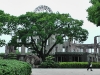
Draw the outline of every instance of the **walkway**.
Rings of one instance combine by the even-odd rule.
[[[100,69],[93,69],[93,71],[88,71],[85,69],[43,69],[39,68],[41,69],[36,68],[38,69],[35,68],[33,69],[32,70],[32,75],[100,75]]]

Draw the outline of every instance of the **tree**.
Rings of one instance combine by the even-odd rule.
[[[0,10],[0,36],[4,34],[7,35],[11,35],[11,32],[15,32],[17,24],[18,19],[17,18],[17,17],[6,13],[2,10]],[[0,41],[0,47],[4,46],[6,44],[5,41],[6,43],[5,39],[2,40],[1,38]]]
[[[12,39],[9,44],[12,44],[18,46],[25,45],[23,46],[30,47],[34,53],[34,50],[40,58],[41,57],[43,61],[47,56],[48,56],[54,47],[58,44],[62,44],[63,42],[63,37],[67,36],[68,38],[69,36],[69,40],[76,39],[74,40],[84,41],[86,40],[88,35],[88,31],[84,29],[81,28],[83,27],[81,27],[83,23],[83,21],[81,20],[74,19],[68,14],[52,13],[42,13],[26,12],[28,13],[18,16],[18,20],[15,21],[20,25],[19,29],[18,27],[15,33],[15,36],[12,37]],[[47,44],[46,46],[47,41],[54,35],[55,36],[54,38],[54,42],[50,49],[46,50],[46,48]],[[36,44],[35,40],[35,38],[36,36],[39,40]],[[17,41],[17,39],[20,39],[21,41],[19,44]],[[30,38],[30,42],[29,40]]]
[[[88,17],[87,17],[89,21],[95,24],[97,25],[95,26],[100,26],[100,0],[90,0],[91,5],[92,4],[87,10],[88,14]]]
[[[4,11],[0,10],[0,36],[3,34],[8,34],[9,32],[6,27],[7,22],[8,23],[10,16],[10,15],[5,13]],[[0,39],[0,47],[4,46],[5,44],[5,40]]]

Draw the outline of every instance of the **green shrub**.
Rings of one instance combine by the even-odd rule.
[[[87,68],[88,62],[59,62],[59,67],[62,68]],[[100,63],[92,63],[94,69],[95,68],[100,68]]]
[[[0,59],[3,59],[5,57],[5,53],[0,53]]]
[[[0,56],[0,59],[2,59],[4,58]]]
[[[93,64],[93,68],[100,68],[100,62],[98,63],[94,62]]]
[[[0,53],[1,56],[5,55],[5,53]]]
[[[51,56],[49,56],[45,58],[47,59],[45,61],[41,63],[39,67],[42,68],[58,68],[59,67],[59,63],[58,63],[52,60],[55,58]]]
[[[17,59],[17,54],[13,53],[9,53],[7,56],[7,59]]]
[[[21,54],[21,52],[19,52],[18,48],[15,52],[15,54]]]
[[[25,62],[14,60],[2,60],[1,58],[0,63],[0,75],[30,75],[31,73],[31,68],[30,64],[29,64]]]

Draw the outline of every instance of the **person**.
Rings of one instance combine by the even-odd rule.
[[[91,71],[93,71],[92,68],[92,61],[91,56],[88,62],[87,72],[90,68]]]

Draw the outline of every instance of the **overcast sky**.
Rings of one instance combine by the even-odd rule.
[[[87,13],[86,10],[91,4],[90,5],[89,0],[0,0],[0,10],[2,10],[6,13],[8,13],[12,15],[18,16],[22,14],[26,14],[25,13],[30,11],[34,11],[35,8],[40,5],[45,5],[51,8],[53,12],[57,12],[57,11],[61,13],[69,13],[72,17],[76,19],[83,20],[84,22],[83,28],[87,29],[89,31],[89,35],[88,40],[87,40],[83,43],[89,43],[87,44],[95,42],[93,41],[94,37],[95,36],[100,34],[99,31],[100,31],[100,27],[96,27],[94,24],[89,22],[86,17],[87,17]],[[2,35],[4,36],[0,36],[0,38],[4,39],[8,42],[9,41],[11,37],[10,36],[6,36]],[[3,46],[1,49],[0,47],[0,52],[5,52],[5,48]]]

